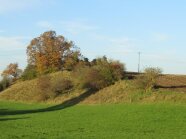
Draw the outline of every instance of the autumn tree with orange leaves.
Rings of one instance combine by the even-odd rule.
[[[77,62],[80,56],[80,53],[77,47],[76,48],[72,41],[68,41],[62,36],[61,35],[57,36],[55,31],[47,31],[49,32],[45,32],[38,37],[33,39],[27,48],[28,62],[28,64],[36,67],[38,73],[41,74],[49,72],[57,71],[65,68],[66,66],[64,65],[69,65],[71,66]]]
[[[22,72],[22,70],[18,68],[18,64],[16,63],[10,63],[7,67],[2,73],[1,76],[6,77],[11,76],[15,79],[16,79],[21,76]]]

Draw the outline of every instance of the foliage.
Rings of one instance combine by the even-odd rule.
[[[54,96],[54,95],[51,91],[51,77],[48,75],[42,75],[44,76],[40,76],[37,81],[37,86],[40,92],[41,101],[42,100],[47,100],[49,98]]]
[[[92,68],[88,68],[88,70],[83,74],[85,74],[83,85],[84,88],[89,88],[98,90],[103,88],[109,85],[110,84],[110,80],[105,78],[106,77],[103,77],[107,75],[103,75],[99,69]]]
[[[0,82],[0,91],[2,91],[9,87],[11,84],[11,79],[10,79],[6,77],[4,77]]]
[[[60,73],[59,76],[55,76],[55,78],[50,77],[52,76],[47,75],[43,75],[38,78],[37,83],[37,87],[39,91],[40,99],[41,101],[56,97],[61,94],[66,93],[68,93],[73,87],[73,82],[69,79],[65,77],[61,76],[60,77]]]
[[[60,77],[56,77],[52,83],[52,91],[57,95],[68,92],[69,90],[73,88],[73,84],[71,80],[69,79],[62,78]]]
[[[156,68],[150,67],[151,68],[147,68],[144,70],[144,74],[141,75],[137,78],[136,83],[138,87],[144,89],[146,93],[147,92],[150,92],[155,86],[157,82],[158,77],[160,76],[162,72],[160,68]]]
[[[64,64],[64,69],[69,70],[70,70],[70,71],[74,69],[74,68],[78,63],[80,59],[79,60],[80,52],[78,51],[73,51],[66,56],[63,66]]]
[[[4,77],[13,77],[15,79],[19,78],[21,76],[22,72],[22,70],[18,68],[18,64],[16,63],[10,63],[7,67],[2,73],[1,75]]]
[[[117,61],[111,60],[110,63],[111,68],[115,82],[116,81],[124,78],[124,73],[126,70],[126,68],[124,64],[119,61]]]
[[[79,57],[79,52],[72,42],[71,41],[67,41],[63,36],[57,36],[55,31],[47,31],[49,32],[45,32],[38,37],[33,39],[30,43],[28,47],[27,46],[28,64],[31,65],[36,66],[37,72],[40,74],[56,71],[57,71],[64,68],[64,63],[68,64],[67,63],[66,59],[69,59],[75,52]]]
[[[108,61],[106,57],[102,57],[104,58],[97,58],[95,62],[90,66],[84,65],[79,65],[79,67],[76,67],[76,69],[74,73],[74,77],[78,79],[80,87],[85,88],[89,88],[98,90],[110,85],[119,80],[123,78],[124,68],[125,70],[124,65],[117,61],[118,62],[112,61]]]
[[[36,67],[31,65],[28,65],[24,71],[22,77],[23,80],[29,80],[33,79],[37,77],[37,74]]]
[[[109,86],[98,91],[96,90],[95,94],[88,97],[88,98],[84,99],[83,103],[88,104],[98,104],[103,103],[101,104],[110,103],[159,103],[157,102],[177,103],[175,104],[181,103],[185,104],[186,102],[186,88],[181,88],[183,87],[177,88],[160,88],[155,90],[151,90],[154,92],[149,92],[145,93],[143,89],[136,88],[136,84],[135,80],[121,80]],[[55,80],[66,79],[73,81],[73,88],[60,93],[59,95],[55,92],[51,90],[51,94],[46,94],[46,92],[41,91],[38,88],[38,79],[31,80],[25,81],[20,81],[13,85],[8,89],[4,90],[0,95],[0,100],[10,100],[22,102],[38,102],[43,103],[43,100],[49,103],[54,103],[58,104],[63,102],[67,100],[70,100],[84,93],[87,89],[78,88],[77,83],[82,83],[78,78],[78,82],[74,79],[79,76],[74,76],[71,72],[67,71],[61,71],[63,72],[58,72],[50,74],[51,80],[50,79],[51,88],[53,89],[53,87]],[[157,84],[164,87],[171,85],[180,87],[186,80],[186,76],[168,75],[164,75],[159,78]],[[47,100],[41,97],[47,95]],[[85,77],[82,74],[81,77]]]

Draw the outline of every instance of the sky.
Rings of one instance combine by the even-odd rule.
[[[119,60],[124,63],[125,63],[128,71],[137,71],[138,67],[138,52],[141,52],[141,71],[147,67],[160,67],[163,71],[163,73],[172,74],[186,74],[186,1],[184,0],[0,0],[0,73],[10,63],[18,62],[20,67],[24,69],[27,64],[26,49],[32,39],[39,36],[45,31],[54,30],[58,35],[62,35],[69,40],[72,40],[81,51],[83,55],[91,60],[96,57],[99,57],[105,55],[109,58]]]

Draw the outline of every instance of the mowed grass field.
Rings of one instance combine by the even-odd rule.
[[[0,102],[0,139],[15,139],[19,138],[42,139],[111,139],[127,139],[125,138],[134,139],[182,139],[186,139],[186,105],[158,104],[119,104],[97,105],[78,105],[67,107],[59,105],[55,106],[48,105],[34,104],[25,104],[9,102]]]

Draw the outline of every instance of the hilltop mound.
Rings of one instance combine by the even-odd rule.
[[[19,81],[11,86],[7,89],[0,93],[0,99],[12,100],[16,101],[31,102],[39,102],[41,101],[42,93],[45,93],[39,90],[37,85],[38,83],[38,79],[32,79],[34,80],[23,81]],[[70,73],[68,72],[57,72],[50,75],[52,81],[57,77],[63,77],[70,78]]]
[[[135,82],[133,79],[123,80],[117,82],[113,85],[107,87],[98,91],[89,91],[81,89],[76,88],[71,91],[70,93],[62,94],[54,98],[49,99],[45,102],[50,103],[61,103],[65,102],[70,103],[84,103],[89,104],[112,103],[118,103],[147,102],[186,102],[186,76],[172,75],[163,75],[158,79],[158,84],[156,88],[153,92],[149,93],[145,93],[141,90],[136,88]],[[13,85],[9,88],[1,93],[0,95],[0,99],[5,100],[9,100],[27,102],[42,102],[41,99],[41,93],[38,89],[37,86],[37,82],[38,78],[33,80],[27,81],[20,81]],[[56,78],[58,76],[65,77],[69,77],[70,79],[70,72],[56,72],[58,73],[51,74],[51,76],[52,80]],[[137,76],[139,75],[135,75],[133,76]]]

